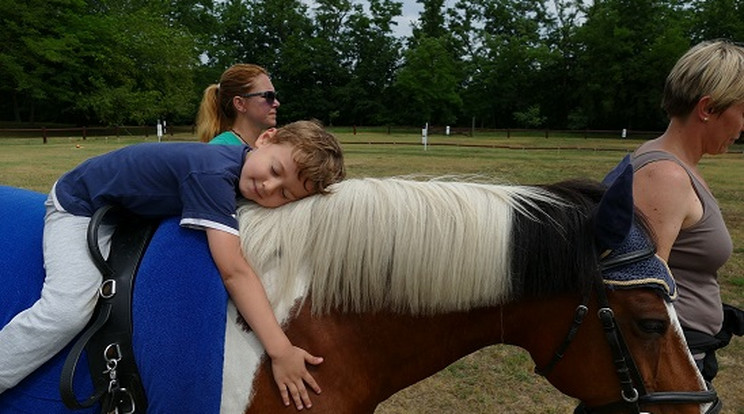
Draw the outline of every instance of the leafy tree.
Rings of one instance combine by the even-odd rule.
[[[447,39],[425,37],[418,41],[418,46],[408,50],[405,55],[406,64],[400,70],[391,95],[395,104],[394,108],[398,110],[399,122],[411,125],[422,125],[427,122],[435,124],[453,124],[462,106],[462,101],[458,93],[460,81],[459,70],[448,49]]]
[[[254,44],[250,41],[253,28],[251,27],[249,6],[241,0],[227,0],[216,5],[217,23],[214,28],[205,55],[207,61],[205,66],[213,67],[216,72],[213,82],[217,82],[220,74],[228,67],[247,57],[254,58],[255,51],[248,49]],[[261,63],[247,60],[246,62]]]
[[[213,30],[217,23],[215,12],[215,2],[211,0],[163,0],[166,6],[165,13],[171,26],[178,27],[185,30],[195,38],[199,53],[203,53],[207,48],[207,43]],[[153,0],[147,0],[147,4],[153,4]]]
[[[452,18],[453,22],[468,22],[457,25],[453,31],[466,52],[467,77],[463,97],[468,104],[467,113],[481,120],[481,125],[504,127],[514,126],[513,113],[526,113],[539,107],[542,90],[538,88],[543,69],[551,53],[542,36],[547,19],[544,1],[510,0],[478,0],[470,2],[460,1],[456,8],[461,11],[460,18]]]
[[[281,99],[280,122],[311,117],[338,124],[469,124],[472,116],[487,127],[534,126],[544,127],[660,129],[668,122],[658,106],[664,80],[673,63],[695,42],[722,37],[737,40],[744,38],[744,2],[731,0],[459,0],[449,9],[444,0],[416,0],[424,7],[409,39],[399,39],[393,32],[396,17],[401,15],[401,0],[65,0],[0,0],[0,118],[4,120],[111,124],[152,122],[163,116],[171,122],[192,122],[204,88],[235,62],[256,63],[268,68]]]
[[[201,98],[204,88],[218,79],[223,69],[216,68],[208,64],[200,64],[208,61],[208,57],[214,50],[212,42],[215,31],[219,26],[215,3],[213,0],[159,0],[162,5],[162,10],[159,14],[165,15],[170,26],[179,28],[190,36],[193,40],[194,52],[201,62],[193,67],[192,72],[194,87],[193,96],[188,100],[193,102],[194,114]],[[152,0],[147,0],[146,4],[153,5],[158,3]]]
[[[340,98],[343,93],[342,88],[349,84],[351,77],[352,66],[354,62],[353,52],[350,41],[350,30],[348,25],[351,14],[356,15],[363,13],[361,4],[354,4],[349,0],[316,0],[314,8],[313,33],[308,42],[312,53],[310,63],[312,68],[313,92],[312,108],[306,108],[316,117],[329,124],[333,122],[331,115],[340,114]]]
[[[443,0],[419,0],[425,7],[421,13],[418,25],[413,28],[412,36],[408,40],[408,48],[404,54],[404,61],[399,69],[391,91],[393,118],[400,123],[423,125],[427,122],[435,124],[455,124],[462,107],[462,99],[460,95],[462,80],[462,69],[460,55],[455,38],[446,28],[446,20],[447,10],[443,10]]]
[[[578,57],[581,52],[577,43],[576,34],[581,26],[584,16],[581,10],[582,0],[559,1],[552,0],[552,12],[547,13],[544,22],[544,29],[545,35],[543,41],[548,51],[540,64],[540,76],[534,85],[539,91],[539,104],[546,118],[546,127],[559,128],[582,129],[587,127],[588,121],[582,110],[577,104],[577,91],[584,82],[577,75],[577,63]]]
[[[447,33],[445,28],[444,0],[416,0],[416,2],[423,5],[423,10],[420,15],[418,25],[415,25],[412,31],[412,46],[415,46],[415,40],[423,38],[439,38],[445,36]]]
[[[350,80],[338,89],[338,108],[343,114],[339,119],[349,124],[361,125],[387,123],[390,119],[385,117],[390,104],[389,89],[392,85],[400,56],[401,42],[393,35],[392,27],[395,23],[392,18],[401,14],[401,2],[388,0],[370,0],[368,13],[358,9],[348,18],[347,54],[348,68],[350,72]]]
[[[100,11],[92,16],[95,21],[96,34],[88,48],[92,55],[88,65],[89,69],[87,85],[79,89],[77,107],[91,114],[100,122],[107,124],[119,124],[130,122],[141,124],[165,117],[169,119],[183,121],[191,118],[195,102],[192,70],[197,64],[197,51],[193,37],[177,24],[172,24],[162,13],[161,9],[149,2],[108,2]]]
[[[25,112],[29,121],[34,120],[37,109],[43,109],[44,121],[116,124],[153,122],[160,116],[183,117],[193,110],[191,70],[197,63],[192,38],[146,8],[136,9],[129,3],[99,2],[86,3],[82,0],[31,1],[19,3],[1,0],[3,24],[8,30],[2,32],[8,47],[0,54],[3,82],[0,90],[15,103],[13,111],[15,120],[22,120]]]
[[[581,49],[577,64],[577,70],[583,83],[576,86],[580,88],[579,105],[588,117],[589,126],[599,128],[631,128],[638,129],[663,127],[663,114],[659,108],[661,92],[666,75],[679,55],[680,46],[689,42],[684,39],[684,23],[688,12],[679,2],[638,0],[605,0],[596,2],[586,10],[586,22],[577,33],[577,40]]]
[[[18,2],[11,0],[0,0],[0,25],[4,28],[0,32],[0,41],[4,45],[0,51],[0,91],[1,101],[11,104],[7,107],[16,122],[25,121],[35,122],[37,114],[57,113],[59,117],[45,120],[60,121],[62,117],[70,113],[69,108],[74,106],[74,93],[69,86],[79,84],[84,78],[79,73],[83,65],[83,55],[88,51],[78,32],[85,30],[87,22],[84,16],[85,4],[83,0],[63,0]]]
[[[538,128],[543,127],[547,117],[541,115],[541,111],[539,105],[532,105],[524,111],[514,113],[515,120],[520,127],[529,128]]]
[[[693,43],[697,43],[700,41],[721,38],[725,38],[731,40],[740,40],[744,39],[744,3],[739,0],[694,0],[692,4],[693,39]]]

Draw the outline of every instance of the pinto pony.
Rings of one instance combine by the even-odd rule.
[[[629,176],[625,173],[607,192],[597,183],[567,182],[544,186],[514,186],[393,179],[353,179],[337,184],[330,196],[314,196],[273,210],[245,204],[239,211],[244,253],[262,278],[275,311],[293,343],[325,358],[322,365],[310,368],[324,391],[312,399],[314,413],[370,413],[389,396],[485,346],[501,343],[517,345],[529,352],[540,373],[562,392],[581,401],[577,412],[713,413],[721,409],[714,391],[708,390],[688,352],[671,302],[677,291],[665,263],[655,256],[644,226],[633,213]],[[149,413],[183,412],[262,413],[296,412],[294,408],[283,406],[259,341],[241,322],[234,307],[220,291],[216,300],[203,300],[220,276],[203,274],[211,272],[206,244],[199,232],[179,228],[173,220],[166,220],[154,237],[138,275],[135,296],[150,295],[157,301],[157,312],[145,312],[140,299],[134,300],[134,342],[138,363],[149,398]],[[202,361],[187,346],[200,337],[195,326],[222,319],[222,339],[196,348],[223,351],[219,375],[172,373],[176,361],[199,369],[216,364],[214,357]],[[0,412],[11,406],[7,394],[23,400],[41,379],[32,378],[0,396]],[[160,340],[149,336],[173,326],[190,332],[191,341]],[[164,303],[190,289],[198,292],[187,306],[174,306],[163,312]],[[143,279],[184,283],[181,287],[150,288]],[[211,315],[210,303],[227,310],[220,316],[192,324],[191,319]],[[206,397],[207,388],[221,388],[219,398]],[[190,374],[188,385],[174,386],[172,381]],[[154,359],[166,359],[168,368],[153,368]],[[0,213],[6,214],[8,199],[0,197]],[[53,374],[57,372],[52,360],[44,369]],[[167,322],[168,312],[177,313],[175,322]],[[194,408],[210,398],[209,407]],[[185,245],[193,246],[189,252],[179,251]]]

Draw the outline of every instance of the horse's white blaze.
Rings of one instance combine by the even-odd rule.
[[[688,350],[688,349],[682,328],[673,305],[669,302],[665,302],[671,325],[679,338],[679,342],[688,356],[689,361],[692,366],[696,367],[696,363],[692,355]],[[706,387],[705,381],[698,369],[696,368],[695,371],[699,385],[703,391]],[[712,403],[702,404],[700,410],[701,414],[703,414],[707,411],[711,404]]]

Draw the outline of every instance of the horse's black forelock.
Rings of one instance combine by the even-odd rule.
[[[512,283],[514,298],[538,298],[558,294],[582,294],[589,291],[598,270],[598,259],[594,239],[593,213],[604,191],[603,187],[597,182],[585,180],[574,180],[540,186],[561,198],[565,205],[537,201],[537,208],[528,208],[538,219],[531,218],[523,214],[518,214],[514,221],[512,236]]]

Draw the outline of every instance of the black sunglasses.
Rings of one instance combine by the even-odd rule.
[[[273,104],[276,99],[277,95],[278,94],[274,91],[263,91],[265,92],[260,92],[244,94],[239,96],[244,97],[246,97],[245,98],[257,96],[264,98],[269,105]]]

